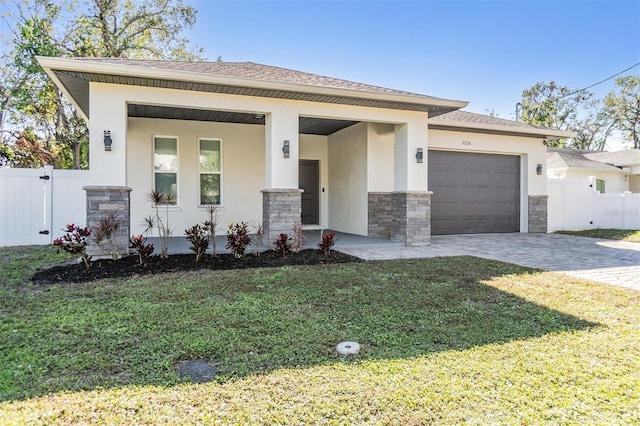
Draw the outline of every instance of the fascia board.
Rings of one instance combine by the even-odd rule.
[[[89,123],[89,118],[82,109],[77,103],[74,97],[69,93],[64,85],[58,78],[50,65],[49,65],[47,60],[55,58],[35,56],[40,65],[46,73],[52,80],[58,88],[65,96],[71,103],[80,116],[84,119],[88,127]]]
[[[498,125],[483,123],[471,123],[458,121],[438,120],[431,123],[429,125],[456,128],[461,128],[481,130],[508,133],[521,133],[524,135],[535,135],[547,139],[557,139],[575,137],[577,133],[573,132],[550,129],[543,129],[532,127],[521,127]]]
[[[44,68],[57,69],[69,71],[129,76],[190,82],[203,83],[275,90],[357,98],[365,98],[393,102],[399,102],[442,107],[447,107],[459,109],[465,107],[469,102],[447,99],[371,92],[359,90],[313,86],[295,83],[279,82],[218,75],[211,75],[186,71],[166,70],[129,65],[123,65],[107,63],[98,64],[94,62],[67,58],[49,57],[36,57]]]

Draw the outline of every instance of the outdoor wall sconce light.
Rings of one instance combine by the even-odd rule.
[[[284,158],[289,158],[290,154],[290,144],[288,140],[285,140],[283,144],[283,148],[282,149]]]
[[[542,175],[542,164],[537,164],[536,171],[537,175]]]
[[[105,151],[111,151],[111,147],[112,143],[113,142],[111,138],[110,132],[109,130],[105,130],[104,133],[104,143]]]
[[[423,148],[417,148],[417,151],[415,155],[417,163],[423,163],[424,156],[423,155]]]

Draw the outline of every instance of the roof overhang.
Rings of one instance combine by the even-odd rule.
[[[338,88],[228,76],[224,75],[162,69],[69,58],[51,57],[37,57],[38,62],[50,77],[86,119],[90,118],[89,103],[89,82],[97,82],[206,92],[329,103],[369,107],[427,112],[432,116],[438,115],[465,107],[469,102],[418,95],[408,95],[393,93],[381,93],[354,89]]]
[[[549,140],[561,139],[575,137],[577,133],[573,132],[542,128],[528,127],[522,127],[472,122],[466,123],[458,121],[438,119],[437,122],[429,122],[429,129],[451,131],[457,131],[514,136],[535,138]]]

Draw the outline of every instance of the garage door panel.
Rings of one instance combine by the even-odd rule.
[[[433,193],[431,203],[431,222],[432,234],[488,233],[507,232],[518,232],[520,227],[520,157],[514,156],[437,151],[429,151],[429,188]]]

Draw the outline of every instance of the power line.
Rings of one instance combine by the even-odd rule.
[[[553,101],[559,100],[564,98],[584,91],[603,83],[628,71],[640,65],[640,62],[637,63],[609,77],[598,82],[581,89],[575,91],[557,98]]]

